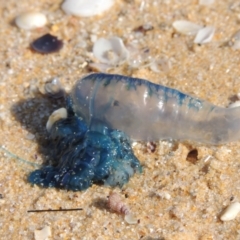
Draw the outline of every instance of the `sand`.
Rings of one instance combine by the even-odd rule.
[[[151,0],[118,0],[113,8],[100,16],[89,18],[67,16],[60,8],[61,1],[19,1],[9,0],[0,2],[1,17],[0,60],[0,130],[0,239],[37,239],[35,231],[48,226],[52,235],[47,239],[90,239],[130,239],[201,240],[240,239],[240,216],[230,222],[222,222],[219,217],[224,209],[233,201],[240,201],[240,182],[239,178],[240,164],[240,141],[219,146],[206,145],[193,142],[161,141],[156,143],[156,149],[152,152],[148,143],[137,143],[134,147],[134,152],[143,165],[143,173],[135,176],[121,189],[95,185],[83,192],[76,192],[54,189],[46,189],[36,186],[31,186],[27,181],[28,174],[39,166],[44,160],[39,144],[47,134],[45,127],[48,117],[52,111],[65,105],[62,100],[51,99],[38,91],[48,81],[58,77],[66,91],[70,91],[75,81],[91,71],[87,65],[95,60],[92,53],[93,42],[98,38],[116,36],[121,37],[126,45],[133,44],[138,50],[136,56],[137,68],[133,67],[135,61],[114,67],[108,72],[144,78],[156,83],[172,87],[225,108],[240,90],[239,65],[239,51],[231,48],[228,43],[234,33],[239,30],[240,12],[240,5],[231,1],[217,1],[209,6],[200,6],[197,1]],[[200,46],[192,44],[194,37],[181,35],[173,30],[172,23],[182,18],[199,24],[214,26],[217,30],[211,42]],[[49,23],[45,28],[28,31],[17,28],[13,23],[13,19],[19,14],[29,10],[41,11],[46,14]],[[30,49],[30,42],[46,33],[51,33],[64,41],[64,47],[59,52],[47,55],[38,54]],[[113,212],[107,207],[107,198],[111,191],[117,192],[135,215],[138,220],[138,224],[130,225],[125,222],[123,216]],[[83,208],[79,211],[28,213],[33,209],[58,209]],[[152,26],[151,30],[145,32],[133,31],[144,24]],[[151,68],[152,59],[157,59],[160,63],[157,71]],[[193,155],[188,156],[193,149]],[[142,53],[148,52],[147,57]]]

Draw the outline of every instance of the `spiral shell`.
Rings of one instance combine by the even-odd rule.
[[[126,215],[130,214],[130,210],[128,206],[123,202],[120,196],[116,193],[112,192],[113,193],[110,193],[108,200],[108,204],[109,208],[117,213],[121,214]]]

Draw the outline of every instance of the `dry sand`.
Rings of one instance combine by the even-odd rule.
[[[106,204],[107,197],[112,189],[107,187],[94,185],[84,192],[76,192],[53,189],[43,189],[37,186],[31,186],[26,180],[29,173],[42,163],[44,157],[39,150],[39,142],[46,134],[45,125],[48,117],[52,111],[64,105],[61,100],[52,100],[38,93],[37,88],[53,78],[58,77],[68,92],[71,88],[74,82],[89,71],[87,63],[93,60],[92,53],[93,41],[100,37],[120,36],[126,44],[134,42],[138,47],[150,50],[149,57],[159,59],[163,62],[159,67],[159,72],[152,71],[141,58],[140,66],[134,69],[127,64],[113,68],[110,72],[144,78],[156,83],[170,86],[220,106],[228,106],[231,97],[240,92],[240,51],[234,50],[226,44],[234,33],[240,28],[240,4],[235,1],[217,1],[212,5],[207,7],[199,6],[198,1],[162,0],[118,0],[115,6],[101,16],[90,18],[80,18],[65,15],[60,8],[61,0],[21,1],[9,0],[0,2],[1,17],[0,60],[0,146],[0,239],[34,239],[34,231],[45,226],[50,226],[52,236],[48,239],[99,239],[130,239],[201,240],[240,239],[240,216],[230,222],[223,222],[218,218],[223,209],[233,201],[240,201],[240,150],[240,142],[220,146],[202,145],[192,142],[186,143],[162,141],[158,143],[155,152],[151,152],[145,143],[138,143],[133,149],[144,167],[143,174],[134,176],[123,189],[115,189],[124,199],[139,220],[135,225],[128,225],[121,216],[110,211]],[[202,46],[193,45],[193,37],[174,33],[171,23],[182,18],[200,24],[216,26],[216,32],[212,41]],[[12,24],[12,20],[20,13],[29,10],[36,10],[44,12],[48,16],[49,24],[42,29],[27,31],[19,29]],[[33,40],[48,32],[57,36],[64,41],[64,47],[60,52],[47,55],[41,55],[30,50],[29,45]],[[82,211],[62,212],[28,213],[29,209],[45,209],[76,208],[83,207]],[[145,33],[137,33],[132,30],[144,24],[150,24],[154,29]],[[191,149],[197,149],[198,155],[186,160]],[[152,62],[147,58],[146,63]]]

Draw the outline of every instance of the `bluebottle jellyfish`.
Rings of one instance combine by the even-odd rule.
[[[112,186],[123,186],[135,172],[141,172],[141,166],[131,149],[130,140],[153,141],[163,139],[188,140],[208,144],[220,144],[240,139],[239,129],[240,121],[240,108],[221,108],[202,100],[187,95],[174,89],[152,83],[146,80],[118,75],[95,73],[78,80],[67,99],[67,118],[56,121],[50,129],[50,135],[51,143],[49,147],[52,160],[50,165],[43,166],[42,168],[31,173],[28,179],[31,183],[49,187],[59,187],[74,190],[80,190],[87,189],[93,182],[100,182]]]

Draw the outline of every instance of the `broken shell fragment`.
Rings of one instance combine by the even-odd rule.
[[[115,2],[115,0],[70,0],[65,0],[63,4],[62,5],[62,10],[67,14],[71,14],[76,16],[85,17],[90,17],[96,15],[98,15],[112,7],[112,6]]]
[[[128,215],[127,213],[124,217],[124,220],[129,224],[137,224],[138,223],[138,219],[133,215],[130,213]]]
[[[41,37],[35,40],[31,45],[32,49],[36,51],[37,52],[45,54],[50,53],[56,52],[60,50],[63,46],[63,42],[56,37],[50,34],[46,34]]]
[[[43,240],[50,239],[48,238],[52,236],[52,235],[50,226],[46,226],[40,230],[35,230],[34,233],[34,239],[37,240]]]
[[[209,5],[213,4],[215,0],[199,0],[199,4],[202,5],[208,6]]]
[[[51,82],[46,83],[44,87],[45,93],[46,94],[50,97],[55,98],[60,98],[64,96],[64,91],[58,78],[54,78]]]
[[[221,215],[220,219],[223,221],[227,221],[234,220],[240,211],[240,203],[238,202],[234,202],[232,203],[225,209]]]
[[[117,65],[122,63],[128,59],[129,55],[129,53],[124,44],[121,38],[117,37],[112,37],[108,39],[102,38],[98,39],[94,44],[93,49],[93,53],[95,57],[99,60],[99,62],[111,65]]]
[[[176,31],[182,34],[187,35],[196,35],[201,28],[202,30],[203,26],[201,25],[199,25],[189,21],[185,20],[180,20],[173,22],[173,24],[172,25]]]
[[[236,50],[240,49],[240,30],[238,30],[232,37],[231,41],[230,42],[232,46],[232,49]]]
[[[240,107],[240,101],[239,100],[235,102],[229,104],[228,108],[231,108]]]
[[[22,29],[29,30],[37,28],[40,28],[46,25],[47,21],[47,19],[45,15],[39,12],[25,12],[27,13],[20,14],[20,15],[16,17],[15,22],[16,26]]]
[[[198,44],[202,44],[207,43],[211,41],[214,35],[215,29],[215,28],[211,26],[207,26],[199,30],[194,40],[194,43]]]
[[[49,133],[51,129],[55,122],[61,119],[66,119],[67,117],[67,112],[66,108],[62,108],[55,110],[49,117],[48,122],[47,120],[46,128]]]

